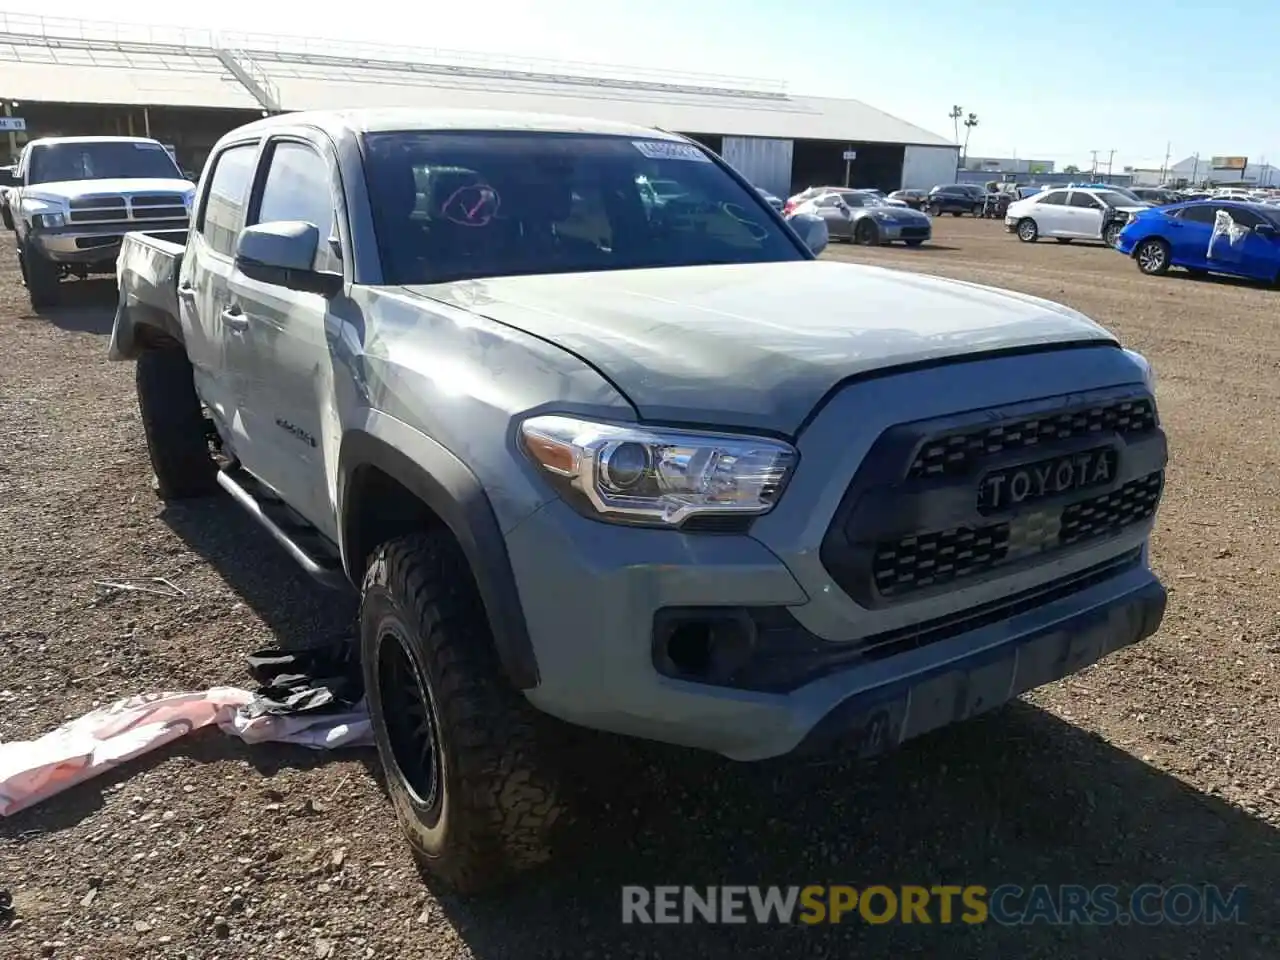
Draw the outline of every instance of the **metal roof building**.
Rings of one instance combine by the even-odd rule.
[[[801,185],[843,182],[846,172],[855,186],[926,186],[954,180],[958,148],[952,142],[858,101],[793,95],[780,83],[749,78],[659,71],[432,50],[324,42],[306,39],[128,26],[0,14],[0,95],[8,113],[25,117],[32,133],[147,133],[176,143],[185,163],[195,165],[218,133],[260,113],[343,107],[418,106],[543,111],[632,122],[684,133],[704,142],[762,187],[784,194]],[[80,105],[79,115],[51,109],[56,105]],[[112,114],[118,129],[100,129]],[[99,107],[91,120],[85,106]],[[88,123],[95,129],[66,129]]]

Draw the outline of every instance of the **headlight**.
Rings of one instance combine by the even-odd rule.
[[[523,448],[550,476],[568,500],[588,514],[610,521],[675,528],[692,516],[712,514],[760,515],[770,511],[780,496],[799,456],[791,445],[772,439],[592,422],[558,416],[538,416],[525,421],[521,428]]]
[[[1124,353],[1138,365],[1142,372],[1143,381],[1149,390],[1154,394],[1156,386],[1156,378],[1153,367],[1147,359],[1141,354],[1133,350],[1125,349]]]
[[[34,228],[59,228],[65,225],[65,220],[62,213],[38,213],[32,215],[32,223]]]

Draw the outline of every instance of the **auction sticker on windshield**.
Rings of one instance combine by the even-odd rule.
[[[699,162],[711,162],[709,158],[702,150],[691,144],[672,141],[633,141],[633,145],[647,158],[657,160],[683,160]]]

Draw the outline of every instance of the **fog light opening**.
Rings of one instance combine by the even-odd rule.
[[[667,656],[672,664],[680,673],[700,677],[705,676],[711,664],[712,654],[713,628],[709,621],[686,621],[673,626],[667,639],[666,650]]]

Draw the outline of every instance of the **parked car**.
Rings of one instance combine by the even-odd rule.
[[[861,193],[875,198],[885,205],[892,206],[908,207],[911,206],[902,200],[892,198],[883,191],[877,188],[854,188],[855,192]]]
[[[157,140],[134,137],[61,137],[33,139],[23,148],[14,176],[16,184],[7,191],[2,212],[5,224],[14,231],[19,264],[32,308],[39,309],[57,305],[61,280],[69,275],[83,278],[91,274],[114,273],[122,237],[129,230],[186,231],[196,184],[184,179],[172,157]]]
[[[1128,191],[1140,200],[1156,206],[1178,203],[1181,198],[1175,192],[1164,188],[1150,188],[1136,187]]]
[[[887,199],[899,201],[913,209],[922,210],[927,200],[928,192],[920,189],[903,189],[889,193]]]
[[[1280,209],[1268,205],[1215,199],[1159,207],[1139,213],[1120,233],[1115,249],[1134,259],[1139,271],[1149,275],[1163,275],[1172,267],[1180,267],[1193,274],[1217,273],[1269,282],[1280,282]],[[1219,222],[1223,213],[1229,219]]]
[[[960,216],[966,213],[976,216],[981,215],[986,201],[986,189],[979,185],[967,184],[937,185],[929,192],[925,208],[935,216],[950,212],[953,216]]]
[[[965,282],[820,260],[721,159],[683,136],[615,122],[505,113],[381,109],[283,114],[233,129],[212,147],[186,246],[130,232],[119,255],[120,298],[109,348],[112,359],[135,360],[140,422],[159,496],[176,501],[223,490],[320,583],[357,589],[359,654],[372,729],[392,806],[424,870],[462,891],[490,887],[550,858],[572,812],[560,773],[573,759],[571,723],[748,760],[829,752],[861,758],[992,708],[1153,634],[1167,598],[1147,559],[1168,456],[1148,363],[1087,317],[1066,307]],[[678,181],[688,198],[652,206],[640,195],[640,182]]]
[[[1134,214],[1150,208],[1148,204],[1133,201],[1128,197],[1109,189],[1078,188],[1050,190],[1010,204],[1004,220],[1007,229],[1024,242],[1033,242],[1042,237],[1049,237],[1065,244],[1077,239],[1102,240],[1113,247],[1120,231]]]
[[[903,242],[910,246],[919,246],[931,237],[932,223],[927,215],[903,206],[890,206],[869,193],[849,190],[828,192],[809,199],[796,208],[795,213],[811,213],[824,218],[831,239],[869,245]]]

